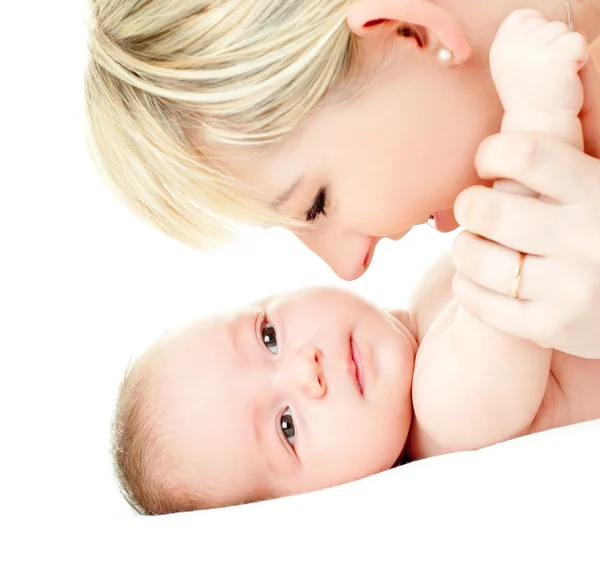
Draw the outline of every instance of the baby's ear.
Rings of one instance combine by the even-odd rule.
[[[406,34],[400,33],[408,26],[412,26],[421,36],[424,47],[436,53],[443,47],[452,52],[454,64],[461,64],[471,56],[471,47],[462,30],[454,18],[449,12],[427,0],[360,0],[349,9],[347,16],[347,22],[351,31],[367,45],[375,45],[380,46],[381,42]]]

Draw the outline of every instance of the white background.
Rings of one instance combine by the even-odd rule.
[[[349,287],[381,305],[402,307],[425,266],[451,242],[452,236],[441,236],[425,227],[417,228],[401,242],[382,244],[367,275],[351,285],[340,282],[320,260],[283,232],[252,232],[242,245],[206,257],[170,240],[137,220],[102,186],[88,156],[84,133],[82,92],[86,33],[83,2],[67,1],[10,2],[2,6],[0,93],[1,100],[0,251],[0,406],[3,551],[15,541],[9,563],[32,562],[24,552],[56,557],[56,551],[85,547],[81,556],[61,562],[96,563],[98,548],[107,546],[119,564],[125,529],[117,536],[108,533],[112,524],[130,524],[131,511],[119,495],[111,470],[109,433],[116,392],[129,358],[175,323],[222,308],[245,303],[265,294],[311,284],[335,284]],[[164,540],[156,522],[144,522],[151,532],[144,543],[150,546]]]
[[[83,75],[86,59],[86,28],[82,3],[72,2],[11,2],[10,21],[3,18],[9,37],[3,36],[2,120],[1,235],[2,334],[1,373],[4,386],[1,415],[7,471],[15,504],[20,507],[27,498],[40,507],[85,513],[91,507],[96,515],[115,516],[130,510],[121,500],[111,473],[109,453],[109,430],[116,391],[130,357],[174,324],[208,312],[253,300],[270,293],[311,284],[345,284],[337,279],[325,264],[284,231],[253,232],[238,246],[205,256],[163,236],[134,217],[102,184],[89,158],[84,134]],[[401,307],[424,267],[450,239],[422,226],[401,242],[381,244],[368,275],[347,286],[384,306]]]

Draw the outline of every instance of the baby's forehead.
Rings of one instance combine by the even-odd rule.
[[[240,369],[232,350],[234,343],[232,336],[236,318],[234,314],[218,314],[198,321],[177,329],[164,337],[153,353],[152,386],[155,401],[160,407],[163,423],[181,430],[187,420],[214,419],[236,408],[239,400],[230,388],[231,375],[235,375]]]
[[[155,399],[160,406],[160,431],[166,438],[175,457],[182,462],[183,471],[192,478],[195,467],[201,467],[216,490],[237,500],[239,493],[253,493],[263,487],[262,470],[253,469],[239,476],[238,471],[258,461],[255,446],[252,439],[252,412],[241,387],[234,386],[234,381],[246,368],[242,358],[230,351],[235,343],[232,330],[241,318],[246,324],[261,311],[253,306],[203,318],[176,330],[164,337],[154,370],[156,376]]]
[[[170,330],[149,350],[148,356],[153,359],[152,363],[158,373],[171,380],[175,377],[174,371],[183,377],[181,373],[188,369],[194,370],[201,367],[205,376],[222,368],[227,368],[229,358],[232,348],[236,348],[237,336],[241,329],[250,330],[262,310],[261,305],[257,303],[233,310],[219,312],[212,315],[199,318],[189,323]]]
[[[258,302],[241,307],[218,311],[195,319],[170,330],[158,341],[158,346],[168,347],[199,337],[209,339],[211,334],[225,332],[238,322],[239,319],[248,314],[254,313],[258,313],[262,307],[262,303]]]
[[[286,302],[289,295],[281,293],[259,299],[250,304],[216,312],[199,318],[170,330],[157,341],[145,355],[151,360],[155,383],[172,390],[176,386],[189,386],[188,380],[194,378],[206,381],[214,380],[235,372],[246,372],[252,369],[252,364],[246,363],[248,356],[253,357],[253,346],[259,343],[258,328],[262,314]]]
[[[283,293],[279,293],[262,297],[244,305],[228,309],[217,311],[208,315],[199,317],[192,321],[168,331],[158,343],[158,345],[167,345],[172,346],[174,342],[180,342],[190,338],[201,337],[205,339],[211,339],[211,334],[218,334],[229,330],[244,318],[251,315],[257,315],[264,311],[269,307],[286,299],[288,295]]]

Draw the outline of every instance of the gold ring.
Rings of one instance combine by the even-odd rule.
[[[521,283],[523,267],[526,255],[525,253],[519,251],[519,259],[510,293],[510,297],[517,300],[519,299],[519,291]]]

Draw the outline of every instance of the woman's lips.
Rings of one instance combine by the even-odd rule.
[[[364,260],[363,264],[364,272],[368,269],[370,265],[373,258],[375,249],[379,239],[372,244],[367,253]]]
[[[357,345],[353,337],[351,337],[350,342],[350,350],[352,362],[354,366],[354,375],[358,384],[361,395],[364,395],[365,385],[365,375],[364,368],[361,355]]]
[[[439,232],[446,233],[453,231],[458,227],[452,208],[444,210],[438,211],[431,215],[428,224]]]
[[[453,231],[459,227],[454,216],[453,208],[436,211],[426,218],[423,218],[414,225],[421,225],[426,224],[440,232],[445,233]],[[405,236],[411,229],[408,229],[388,237],[388,239],[396,241]]]

